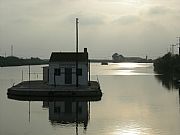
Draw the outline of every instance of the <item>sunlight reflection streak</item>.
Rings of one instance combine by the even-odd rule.
[[[98,75],[155,75],[155,73],[153,71],[153,67],[152,63],[108,63],[110,64],[105,66],[103,65],[99,67],[98,68],[96,64],[92,65],[96,67],[96,72],[96,74],[98,70]],[[92,71],[91,73],[93,76],[95,71]]]
[[[137,124],[138,123],[128,123],[130,124],[123,127],[117,127],[113,133],[113,135],[138,135],[145,134],[149,134],[148,131],[149,129]]]

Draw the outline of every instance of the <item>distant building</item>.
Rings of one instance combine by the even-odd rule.
[[[125,59],[123,55],[119,55],[118,53],[114,53],[112,56],[113,63],[114,62],[123,62]]]
[[[77,70],[78,78],[78,84],[80,85],[87,86],[88,84],[88,55],[87,48],[84,48],[84,52],[79,52],[78,54],[75,52],[53,52],[51,55],[49,63],[49,67],[44,67],[43,72],[44,70],[44,80],[46,83],[47,81],[49,85],[76,85],[76,60],[78,60],[78,72]],[[48,73],[48,77],[47,75]]]
[[[115,52],[112,56],[113,63],[114,62],[137,62],[141,63],[152,62],[152,59],[147,59],[147,55],[145,59],[140,57],[124,57],[123,55],[116,53]]]

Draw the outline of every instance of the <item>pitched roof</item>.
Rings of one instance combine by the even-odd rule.
[[[78,61],[83,62],[89,61],[88,60],[88,53],[80,52],[78,53],[78,57],[77,55],[75,52],[52,52],[49,62],[75,62],[76,60],[76,55],[78,58]]]

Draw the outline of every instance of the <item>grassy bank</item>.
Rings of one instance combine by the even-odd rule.
[[[0,67],[15,66],[31,65],[35,65],[48,64],[49,61],[47,60],[43,60],[39,58],[35,58],[31,57],[32,58],[26,59],[20,58],[13,56],[4,57],[0,56]]]

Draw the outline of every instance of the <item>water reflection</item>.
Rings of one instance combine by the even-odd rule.
[[[122,127],[118,128],[113,132],[111,133],[114,135],[137,135],[144,134],[145,130],[147,132],[149,132],[147,131],[151,129],[145,128],[144,129],[143,125],[139,125],[136,123],[130,122],[129,124],[125,125]]]
[[[170,74],[156,75],[155,76],[155,77],[158,81],[162,83],[163,86],[169,90],[178,89],[180,85],[179,86],[180,81],[179,83],[178,81],[180,78],[179,76],[172,74],[168,73]]]
[[[5,135],[7,134],[12,135],[16,134],[19,135],[23,134],[26,135],[58,135],[56,134],[69,135],[75,134],[84,135],[95,135],[93,134],[102,135],[136,135],[140,134],[145,135],[145,134],[154,135],[158,134],[161,135],[178,135],[180,132],[180,120],[178,92],[177,90],[171,91],[166,90],[165,86],[162,88],[162,81],[155,78],[154,76],[153,67],[138,68],[132,69],[137,73],[148,73],[152,75],[145,75],[126,76],[116,75],[117,70],[111,70],[111,67],[115,68],[119,65],[114,64],[105,66],[100,65],[96,67],[94,63],[92,69],[95,75],[98,75],[104,93],[102,102],[91,102],[91,108],[86,130],[84,130],[84,123],[80,122],[76,124],[76,122],[70,123],[71,122],[58,123],[57,121],[53,123],[49,120],[49,102],[63,102],[67,99],[50,98],[34,99],[29,98],[26,102],[18,102],[6,99],[6,89],[10,86],[9,81],[3,78],[2,71],[1,73],[2,81],[0,82],[1,88],[1,94],[0,128],[0,134]],[[28,100],[34,100],[37,102],[30,101],[30,108],[31,120],[28,124]],[[81,99],[71,99],[72,102],[89,102],[89,100]],[[9,71],[9,78],[14,75],[14,71]],[[18,78],[19,72],[17,74],[14,78]],[[97,76],[92,76],[94,80]],[[23,98],[22,96],[19,100]],[[109,71],[109,73],[105,72]],[[157,79],[159,83],[157,83]]]
[[[83,97],[63,97],[65,98],[57,97],[52,97],[49,99],[48,99],[44,97],[26,97],[14,96],[10,96],[9,99],[24,101],[28,101],[28,107],[29,109],[28,114],[29,122],[31,122],[31,110],[32,112],[31,106],[34,100],[35,101],[42,101],[43,103],[42,108],[48,109],[49,113],[49,121],[52,126],[61,126],[70,125],[70,126],[75,128],[75,134],[78,135],[79,133],[78,134],[79,127],[83,127],[85,132],[87,129],[88,123],[90,119],[90,102],[93,101],[97,101],[101,100],[101,97],[92,98],[88,97],[87,98]]]
[[[180,75],[178,74],[167,73],[165,74],[159,75],[155,75],[155,77],[161,84],[162,82],[162,86],[163,86],[168,90],[178,90],[179,96],[179,105],[180,103]]]
[[[77,126],[78,126],[77,124],[82,124],[84,125],[84,129],[87,129],[88,122],[90,117],[90,102],[85,102],[73,101],[69,99],[64,100],[66,101],[52,101],[54,102],[43,101],[43,107],[49,108],[49,119],[52,125],[65,124],[76,123],[76,127]]]

